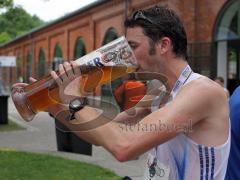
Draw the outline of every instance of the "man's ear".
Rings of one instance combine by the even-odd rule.
[[[158,51],[159,52],[162,54],[164,54],[170,50],[172,46],[172,44],[171,39],[167,37],[163,37],[157,45]]]

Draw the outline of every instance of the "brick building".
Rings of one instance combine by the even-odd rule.
[[[216,76],[223,76],[230,91],[236,86],[240,78],[240,74],[239,70],[240,62],[239,54],[240,50],[240,0],[149,0],[100,0],[41,27],[0,46],[0,55],[13,55],[17,57],[17,67],[2,69],[2,75],[5,85],[10,85],[22,79],[26,80],[30,75],[36,78],[39,78],[48,73],[51,68],[53,68],[63,60],[71,59],[75,59],[83,55],[124,34],[125,30],[123,26],[124,19],[136,9],[149,7],[158,4],[163,5],[167,5],[178,13],[183,21],[186,29],[188,38],[189,62],[195,71],[208,76],[212,78]]]

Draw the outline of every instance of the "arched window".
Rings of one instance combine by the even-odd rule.
[[[17,59],[17,82],[23,82],[22,71],[22,60],[19,56]]]
[[[222,76],[225,80],[227,82],[226,85],[231,94],[235,88],[239,85],[240,81],[240,25],[240,0],[232,0],[227,2],[224,7],[221,11],[216,22],[214,39],[216,43],[217,69],[217,73],[216,71],[217,76]]]
[[[229,40],[240,39],[240,8],[239,10],[240,5],[240,1],[230,1],[223,10],[219,17],[217,24],[217,27],[215,35],[215,39],[216,41],[225,40]]]
[[[10,80],[10,84],[14,83],[13,82],[13,67],[9,67],[9,72]]]
[[[57,43],[54,49],[54,56],[53,60],[52,69],[55,70],[57,69],[59,64],[62,64],[63,60],[62,55],[62,50],[60,45],[58,44]]]
[[[116,32],[115,28],[109,28],[105,34],[102,45],[104,45],[118,38],[117,31]]]
[[[83,39],[82,38],[78,38],[75,44],[74,53],[74,60],[75,60],[85,55],[86,53],[85,45]]]
[[[2,67],[4,68],[0,67],[1,68],[2,68],[2,77],[1,80],[3,82],[0,82],[0,83],[4,83],[3,84],[4,88],[6,85],[7,71],[7,68],[6,67]],[[0,85],[1,87],[1,84]]]
[[[46,64],[45,59],[45,54],[43,49],[41,48],[39,52],[38,67],[38,77],[40,78],[44,76],[45,74],[45,69],[46,67],[45,62]]]
[[[29,77],[31,76],[32,70],[32,55],[30,52],[27,56],[26,71],[26,80],[29,81]]]

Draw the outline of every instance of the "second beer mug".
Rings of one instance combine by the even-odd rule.
[[[134,55],[125,37],[121,37],[94,51],[74,61],[78,64],[81,71],[82,75],[88,77],[82,88],[86,91],[92,91],[99,85],[105,84],[111,81],[123,76],[136,70],[137,66],[136,60]],[[49,107],[60,103],[59,96],[59,90],[58,86],[55,82],[50,75],[49,75],[36,82],[25,87],[14,88],[11,95],[14,103],[19,113],[25,121],[31,121],[37,112],[44,111]],[[101,71],[101,77],[99,77],[99,71]]]

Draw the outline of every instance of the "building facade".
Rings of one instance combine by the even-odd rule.
[[[187,32],[188,40],[189,62],[195,71],[212,78],[216,76],[222,76],[226,81],[226,85],[231,92],[239,83],[240,75],[239,69],[240,65],[240,0],[234,0],[175,0],[101,0],[87,6],[26,34],[0,46],[0,56],[16,56],[17,60],[17,67],[2,68],[2,78],[6,86],[10,86],[13,83],[20,81],[27,81],[28,77],[32,76],[40,79],[43,75],[48,74],[50,69],[54,68],[63,61],[76,59],[109,42],[126,33],[123,25],[124,19],[134,11],[141,8],[145,8],[156,5],[167,5],[178,13],[183,22]]]

